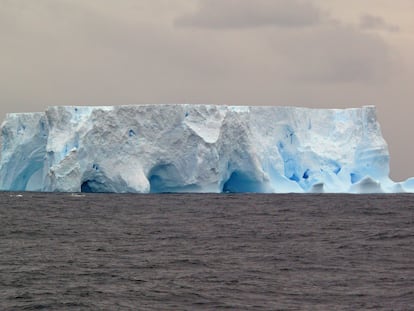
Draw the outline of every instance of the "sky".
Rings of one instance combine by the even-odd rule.
[[[383,134],[388,143],[391,156],[391,177],[398,181],[414,175],[414,145],[412,141],[412,119],[414,112],[414,0],[152,0],[0,0],[0,119],[4,119],[5,113],[43,111],[49,106],[62,105],[107,105],[185,103],[206,104],[298,106],[317,108],[344,108],[375,104]]]

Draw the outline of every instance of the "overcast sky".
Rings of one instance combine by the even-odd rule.
[[[0,0],[0,119],[8,112],[41,111],[52,105],[103,105],[181,103],[198,103],[240,105],[287,105],[334,108],[359,107],[363,105],[376,105],[384,136],[390,145],[392,178],[400,180],[414,175],[414,151],[412,121],[414,112],[414,0],[170,0]]]

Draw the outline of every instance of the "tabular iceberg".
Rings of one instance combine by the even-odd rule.
[[[2,125],[2,146],[0,168],[0,189],[10,191],[107,192],[125,193],[174,192],[258,192],[262,193],[317,192],[364,193],[369,192],[413,192],[414,180],[409,180],[403,183],[394,183],[389,177],[389,155],[387,145],[382,137],[374,106],[351,109],[317,109],[269,106],[250,106],[172,105],[151,105],[100,107],[68,106],[50,107],[43,113],[8,114]]]

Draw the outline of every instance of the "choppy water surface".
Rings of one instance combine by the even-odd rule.
[[[408,310],[414,308],[414,195],[224,195],[205,194],[127,195],[97,195],[75,196],[68,194],[0,193],[0,310],[7,310],[221,310],[352,310],[361,309]]]

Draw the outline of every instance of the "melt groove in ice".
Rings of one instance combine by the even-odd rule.
[[[149,105],[100,107],[68,106],[50,107],[43,113],[8,114],[2,125],[2,144],[0,168],[0,189],[8,191],[111,192],[121,193],[178,192],[259,192],[263,193],[316,192],[365,193],[370,192],[414,192],[414,183],[412,179],[402,183],[394,183],[389,177],[389,155],[387,145],[382,136],[374,106],[350,109],[317,109],[271,106],[170,105]]]

